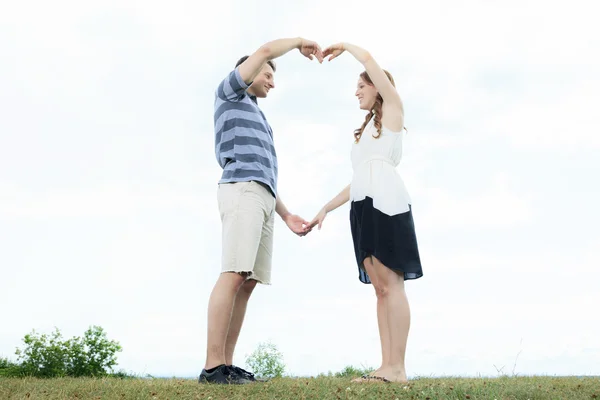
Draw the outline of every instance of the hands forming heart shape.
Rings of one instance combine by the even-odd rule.
[[[331,61],[343,53],[346,49],[342,42],[328,46],[325,50],[322,50],[316,42],[304,39],[302,39],[298,49],[302,55],[312,60],[316,57],[320,64],[328,57],[327,61]],[[317,225],[319,230],[320,230],[327,213],[323,207],[312,221],[307,221],[296,215],[291,215],[284,219],[284,220],[290,229],[299,236],[304,236],[310,232]]]
[[[345,51],[344,44],[340,43],[335,44],[328,47],[324,50],[321,50],[320,46],[316,42],[308,40],[302,39],[302,42],[298,50],[306,57],[312,60],[316,57],[320,64],[329,55],[328,61],[330,61],[337,57]]]

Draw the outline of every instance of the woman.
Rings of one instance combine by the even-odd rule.
[[[365,69],[358,81],[356,94],[361,109],[368,111],[362,126],[354,131],[355,142],[352,147],[351,158],[354,172],[351,184],[345,187],[339,194],[323,207],[310,224],[310,229],[316,225],[320,229],[327,214],[349,201],[351,202],[350,219],[353,240],[360,281],[366,284],[373,283],[377,298],[377,313],[382,355],[382,364],[377,370],[353,381],[406,382],[405,352],[410,323],[410,310],[404,287],[404,280],[419,278],[423,276],[411,209],[411,200],[402,180],[395,168],[401,160],[404,123],[403,105],[391,75],[380,67],[366,50],[348,43],[339,43],[324,50],[323,57],[330,56],[330,61],[347,51],[363,64]]]

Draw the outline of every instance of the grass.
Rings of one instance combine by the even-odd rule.
[[[213,400],[227,399],[231,400],[254,399],[260,400],[283,399],[428,399],[520,399],[567,399],[571,400],[586,399],[600,399],[600,377],[511,377],[489,378],[422,378],[413,380],[407,385],[383,383],[369,383],[365,384],[351,383],[349,378],[323,376],[316,378],[278,378],[268,382],[239,386],[205,385],[198,384],[195,380],[179,379],[58,378],[50,379],[26,378],[0,378],[0,399],[61,399],[104,399],[108,400],[117,399],[190,399]]]

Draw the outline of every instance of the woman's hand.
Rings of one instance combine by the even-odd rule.
[[[326,48],[323,52],[323,58],[328,57],[326,56],[331,56],[328,60],[328,61],[332,61],[333,59],[337,57],[345,51],[345,48],[343,43],[337,43]]]
[[[320,230],[324,220],[326,218],[327,212],[324,207],[322,208],[312,221],[308,224],[311,229],[315,226],[318,225],[318,229]]]

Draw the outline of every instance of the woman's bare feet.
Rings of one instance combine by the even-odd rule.
[[[400,368],[386,367],[378,370],[376,376],[383,377],[389,381],[392,382],[404,383],[408,383],[408,379],[407,379],[405,370]]]
[[[384,377],[371,375],[363,375],[363,376],[356,378],[352,379],[351,382],[358,383],[389,383],[390,381]]]

